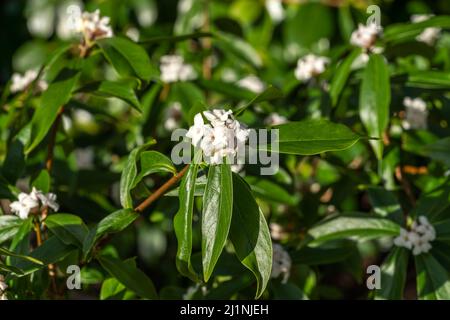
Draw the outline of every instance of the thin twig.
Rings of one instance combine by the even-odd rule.
[[[183,169],[167,181],[153,193],[133,210],[137,211],[135,212],[141,212],[151,205],[153,202],[163,195],[166,191],[180,180],[184,175],[188,169],[190,165],[186,165]]]
[[[37,245],[38,247],[42,245],[42,235],[41,233],[40,224],[38,220],[36,220],[34,224],[35,224],[35,228],[36,238]]]

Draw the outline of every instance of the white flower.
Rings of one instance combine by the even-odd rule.
[[[12,76],[12,83],[10,87],[11,92],[14,93],[21,91],[23,91],[36,79],[38,75],[38,71],[36,70],[29,70],[25,72],[23,76],[18,73],[14,73]],[[36,87],[38,91],[44,91],[47,89],[48,85],[46,81],[39,79],[36,84]]]
[[[45,206],[49,207],[55,211],[58,211],[59,207],[58,203],[56,201],[56,194],[50,193],[44,195],[41,191],[37,190],[33,186],[32,193],[28,194],[21,192],[18,197],[18,201],[15,201],[10,204],[11,211],[17,215],[22,219],[27,219],[30,212],[34,209],[39,208],[40,204],[45,207]]]
[[[271,278],[277,278],[281,275],[283,275],[282,283],[286,283],[290,275],[290,271],[292,262],[289,255],[280,244],[273,243],[273,258]]]
[[[19,216],[22,219],[27,219],[29,214],[31,210],[39,206],[39,203],[37,198],[32,194],[20,193],[18,197],[18,201],[15,201],[10,204],[10,208],[12,212]]]
[[[179,102],[174,102],[167,108],[165,113],[164,128],[169,131],[171,131],[179,127],[180,121],[182,116],[181,105]]]
[[[284,11],[281,0],[266,0],[265,3],[266,8],[272,20],[277,23],[282,21],[283,20],[285,16]]]
[[[255,93],[260,93],[264,91],[265,87],[264,83],[257,77],[253,75],[249,75],[249,76],[243,78],[237,82],[238,86],[239,86]]]
[[[128,28],[125,34],[126,34],[126,36],[135,42],[138,42],[140,37],[140,33],[138,29],[134,28]]]
[[[353,32],[350,39],[350,43],[353,45],[370,51],[374,46],[377,39],[380,35],[382,31],[382,27],[374,23],[368,25],[360,24],[358,25],[358,29]]]
[[[287,234],[285,229],[280,224],[272,222],[269,226],[271,237],[272,239],[277,240],[282,240],[286,238]]]
[[[295,72],[295,76],[298,80],[302,81],[306,81],[323,73],[325,70],[326,65],[329,61],[327,57],[316,56],[312,54],[309,54],[304,57],[298,60],[297,65]]]
[[[223,110],[215,109],[207,111],[197,114],[194,118],[194,125],[191,126],[186,136],[191,139],[193,145],[202,149],[204,155],[208,158],[207,161],[211,164],[218,164],[222,163],[223,158],[226,157],[230,159],[235,157],[241,150],[245,150],[244,145],[248,137],[249,133],[247,129],[242,128],[240,123],[234,119],[231,109],[227,111]],[[204,124],[203,115],[210,123]]]
[[[181,81],[186,81],[196,79],[197,75],[195,71],[191,65],[185,64],[182,56],[176,55],[166,55],[161,57],[160,62],[161,80],[167,83]]]
[[[403,103],[406,108],[406,116],[403,122],[403,126],[407,129],[427,129],[427,121],[428,113],[425,101],[419,98],[413,99],[409,97],[404,97]]]
[[[8,287],[8,286],[5,282],[4,283],[5,279],[3,275],[0,275],[0,300],[8,300],[6,296],[5,292]]]
[[[433,226],[429,223],[428,219],[424,216],[419,216],[417,220],[412,223],[410,232],[402,228],[400,230],[400,235],[394,239],[394,244],[399,247],[403,247],[412,250],[413,255],[417,255],[428,252],[432,247],[430,242],[436,239],[436,235],[435,230]]]
[[[80,33],[83,35],[85,41],[88,43],[99,39],[113,37],[113,32],[111,26],[109,25],[110,21],[110,18],[106,16],[101,18],[99,9],[98,9],[91,13],[86,11],[82,13],[82,15],[77,18],[75,22],[75,32]]]
[[[432,27],[428,27],[423,30],[416,38],[417,41],[426,43],[427,44],[431,46],[435,43],[439,36],[440,36],[441,30],[440,28]],[[410,20],[414,23],[418,23],[424,21],[425,21],[432,17],[434,15],[420,14],[418,15],[413,15]]]
[[[288,121],[286,117],[282,116],[277,113],[272,113],[267,117],[265,118],[264,122],[266,125],[273,126],[286,123]]]

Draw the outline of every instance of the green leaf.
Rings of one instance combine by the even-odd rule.
[[[430,300],[446,300],[450,299],[450,281],[448,275],[448,270],[441,265],[431,254],[422,254],[415,257],[417,279],[417,290],[419,299]]]
[[[381,187],[369,187],[368,192],[369,198],[372,205],[375,213],[382,217],[389,218],[394,221],[400,224],[403,222],[403,213],[400,204],[396,198],[393,193]]]
[[[18,276],[22,276],[24,273],[23,271],[18,268],[4,264],[0,261],[0,271],[6,272],[8,273],[12,273]]]
[[[100,293],[100,300],[113,299],[118,295],[126,290],[125,286],[119,282],[116,278],[110,278],[103,281]]]
[[[450,86],[450,75],[448,72],[432,71],[417,71],[409,74],[407,83],[406,84],[407,86],[412,87],[431,89],[440,89],[447,90]]]
[[[304,292],[297,286],[292,283],[288,283],[274,282],[272,284],[272,288],[274,296],[274,300],[308,300],[308,299]]]
[[[321,243],[327,241],[338,239],[350,238],[354,239],[363,240],[387,236],[395,236],[399,234],[400,230],[400,226],[390,220],[376,217],[366,214],[359,214],[343,215],[323,221],[309,230],[305,242]]]
[[[301,155],[311,155],[329,151],[335,151],[347,149],[356,143],[361,137],[344,125],[333,123],[327,120],[305,120],[298,122],[292,122],[272,127],[279,130],[278,137],[278,152],[281,153]],[[264,150],[264,145],[259,149]]]
[[[97,42],[106,58],[113,66],[120,75],[127,76],[134,76],[147,81],[156,73],[145,50],[140,46],[134,42],[126,38],[116,37],[111,38],[105,38],[98,41]]]
[[[339,64],[330,85],[330,95],[333,107],[337,104],[342,91],[344,88],[348,78],[351,71],[351,66],[354,61],[361,53],[361,49],[355,49]]]
[[[146,151],[141,153],[140,158],[140,171],[132,185],[132,189],[145,177],[151,174],[158,172],[166,172],[176,174],[176,169],[171,161],[168,157],[161,153],[156,151]]]
[[[57,117],[59,109],[66,104],[70,99],[74,88],[80,75],[80,63],[74,63],[74,67],[67,66],[60,71],[52,83],[49,84],[48,88],[42,95],[40,105],[36,110],[31,121],[31,134],[32,140],[26,148],[25,153],[28,154],[44,139]]]
[[[272,245],[269,230],[266,221],[247,184],[239,175],[233,173],[233,208],[232,221],[230,231],[230,238],[235,250],[237,256],[243,265],[253,273],[257,281],[257,287],[256,298],[260,297],[264,291],[270,278],[272,266]]]
[[[38,190],[42,191],[44,193],[49,193],[51,181],[49,173],[46,169],[40,171],[37,177],[33,180],[32,185],[34,187]]]
[[[369,135],[369,136],[378,138],[381,140],[369,140],[378,159],[382,159],[383,153],[383,146],[382,135],[388,124],[389,120],[389,108],[391,96],[390,89],[389,71],[384,56],[375,54],[371,56],[364,72],[363,79],[361,85],[360,92],[359,109],[360,117]]]
[[[299,196],[291,194],[277,184],[269,180],[265,179],[258,178],[253,176],[246,176],[245,179],[250,186],[251,190],[256,197],[265,200],[269,201],[288,205],[293,206],[297,205],[299,201]]]
[[[137,162],[140,157],[141,152],[145,150],[151,145],[155,143],[154,140],[147,143],[132,150],[127,160],[127,162],[122,172],[120,183],[120,202],[123,207],[129,209],[133,208],[133,203],[130,192],[133,187],[135,186],[134,182],[136,178],[137,174]]]
[[[192,223],[194,200],[195,183],[197,176],[198,166],[199,160],[202,154],[200,150],[195,153],[193,164],[192,162],[181,182],[179,190],[179,209],[174,218],[174,228],[178,244],[177,250],[176,263],[178,271],[183,275],[194,281],[198,281],[198,276],[192,266],[191,260],[192,248]]]
[[[85,92],[90,93],[97,96],[106,97],[113,97],[118,98],[124,101],[130,105],[138,111],[142,111],[142,109],[139,101],[134,90],[137,84],[134,80],[123,79],[118,81],[99,81],[88,84],[77,90],[77,92]]]
[[[27,260],[19,260],[13,265],[16,267],[24,271],[25,275],[36,271],[43,268],[46,265],[55,263],[63,259],[77,248],[73,246],[64,244],[58,237],[53,236],[48,239],[40,246],[30,253],[30,257],[42,262],[43,264],[38,264],[31,262]]]
[[[394,24],[386,27],[383,37],[386,42],[396,42],[407,41],[413,39],[422,32],[426,28],[430,27],[445,28],[450,28],[450,16],[436,16],[421,22],[415,23],[409,23]]]
[[[252,46],[242,39],[236,36],[227,33],[221,32],[215,32],[216,38],[215,45],[220,48],[226,53],[230,53],[236,56],[237,58],[250,64],[257,68],[262,66],[262,60],[259,54]]]
[[[120,282],[127,288],[143,298],[150,299],[157,299],[157,295],[156,290],[151,279],[146,276],[144,272],[130,264],[115,258],[103,256],[99,256],[98,260],[102,266],[111,276],[115,278]]]
[[[87,228],[80,217],[70,214],[59,213],[51,215],[46,218],[45,223],[51,232],[66,244],[73,244],[81,247],[88,232]]]
[[[430,145],[426,145],[424,148],[424,153],[428,156],[437,161],[441,161],[443,163],[448,167],[450,167],[450,137],[446,137],[446,138],[441,139]]]
[[[450,207],[450,181],[447,181],[446,183],[439,187],[427,193],[423,193],[418,200],[415,207],[412,209],[411,214],[413,216],[426,215],[431,223],[435,223],[449,218],[448,211]]]
[[[139,41],[139,44],[158,44],[162,42],[178,42],[186,40],[202,38],[207,37],[213,37],[213,33],[203,32],[196,32],[194,33],[181,35],[169,36],[161,36],[153,37],[148,39],[144,39]]]
[[[250,100],[254,98],[254,93],[248,89],[242,88],[235,84],[217,80],[211,79],[212,80],[198,79],[197,82],[200,86],[206,90],[208,90],[223,94],[230,98],[233,98],[239,100]]]
[[[98,223],[97,228],[96,234],[97,238],[103,235],[110,233],[115,233],[119,232],[123,230],[133,222],[140,215],[131,209],[122,209],[112,213],[103,219]]]
[[[204,279],[207,283],[221,254],[227,239],[230,227],[233,207],[233,195],[232,174],[230,165],[224,164],[209,166],[208,179],[203,200],[202,225],[202,255]]]
[[[403,248],[398,247],[394,247],[381,266],[381,282],[380,289],[375,291],[375,299],[399,300],[403,298],[403,294],[406,281],[408,263],[409,251]]]
[[[16,138],[8,145],[7,153],[2,166],[2,171],[1,171],[3,175],[11,184],[15,184],[17,180],[22,174],[25,167],[24,146],[21,140]]]
[[[268,101],[280,98],[284,97],[283,96],[283,92],[280,90],[272,86],[268,86],[264,91],[256,96],[250,101],[233,112],[235,116],[238,116],[246,110],[250,106],[261,102]]]
[[[10,215],[0,215],[0,244],[7,241],[15,236],[23,222],[23,220],[16,216]]]
[[[38,264],[43,265],[42,261],[41,261],[30,256],[20,255],[22,254],[17,254],[4,248],[0,247],[0,255],[4,256],[8,256],[22,259],[27,260],[36,264]]]
[[[349,246],[338,247],[334,248],[308,247],[306,246],[289,253],[294,264],[318,265],[330,264],[342,261],[347,259],[353,252]]]

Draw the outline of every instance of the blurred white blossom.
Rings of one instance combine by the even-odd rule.
[[[283,8],[282,4],[282,0],[266,0],[265,3],[266,8],[272,20],[277,23],[282,21],[285,17],[284,9]]]
[[[436,233],[434,227],[429,223],[428,219],[424,216],[420,216],[416,221],[413,222],[410,232],[402,228],[400,230],[400,235],[394,239],[394,244],[399,247],[403,247],[412,250],[413,255],[417,255],[428,252],[432,247],[430,243],[436,238]]]
[[[11,78],[12,82],[10,88],[11,92],[14,93],[21,91],[23,91],[28,88],[31,83],[36,79],[38,75],[38,71],[36,70],[27,70],[22,76],[18,73],[14,73]],[[39,91],[44,91],[47,89],[48,85],[46,81],[41,79],[39,79],[36,84],[36,89]]]
[[[425,43],[431,46],[434,45],[434,44],[439,37],[441,32],[441,28],[432,27],[428,27],[423,30],[416,38],[417,41]],[[417,14],[419,15],[414,15],[410,18],[413,23],[417,23],[425,21],[434,16],[430,14]]]
[[[54,211],[58,211],[59,207],[58,203],[56,202],[57,198],[55,194],[51,193],[45,194],[33,187],[32,192],[28,194],[23,192],[18,195],[18,201],[15,201],[10,204],[10,208],[13,213],[17,215],[22,219],[27,219],[30,212],[35,209],[39,209],[41,205],[43,207],[48,207],[54,210]]]
[[[353,32],[350,39],[350,43],[355,46],[360,47],[367,51],[371,51],[375,46],[376,41],[382,32],[382,27],[374,23],[368,25],[360,24],[358,25],[358,29]]]
[[[161,57],[160,61],[161,81],[168,83],[180,81],[186,81],[196,79],[197,75],[194,69],[191,65],[184,63],[184,58],[179,55],[166,55]]]
[[[194,125],[191,126],[186,136],[192,140],[192,144],[197,147],[202,149],[204,155],[208,158],[207,161],[211,164],[218,164],[222,163],[223,158],[227,157],[231,159],[241,151],[248,137],[249,131],[243,128],[239,122],[234,119],[231,109],[227,111],[218,109],[208,111],[204,111],[203,115],[210,123],[205,124],[202,114],[198,113],[194,118]]]
[[[257,77],[253,75],[250,75],[243,78],[237,82],[238,86],[242,87],[255,93],[260,93],[264,91],[265,87],[264,83]]]
[[[266,125],[273,126],[286,123],[288,120],[286,117],[282,116],[277,113],[271,113],[270,115],[265,118],[264,122]]]
[[[273,257],[271,278],[277,278],[283,274],[282,283],[287,283],[290,275],[290,271],[292,262],[289,255],[280,244],[273,243],[272,248],[273,246]]]
[[[113,37],[113,32],[111,26],[109,25],[110,21],[110,18],[106,16],[102,17],[101,18],[99,8],[93,12],[88,12],[86,11],[81,14],[82,15],[75,20],[75,24],[74,28],[75,32],[82,34],[84,39],[87,44],[99,39]]]
[[[324,72],[329,61],[329,59],[325,57],[318,56],[311,54],[309,54],[304,57],[298,60],[297,65],[295,72],[295,76],[298,80],[303,81],[307,81],[323,73]]]
[[[405,129],[427,129],[427,123],[428,113],[425,101],[420,98],[415,98],[413,99],[409,97],[404,97],[403,103],[406,109],[406,115],[403,121],[403,125]]]
[[[135,42],[137,42],[139,41],[140,35],[139,30],[135,28],[128,28],[125,34],[126,34],[126,36]]]
[[[180,103],[178,102],[174,102],[167,108],[165,113],[164,128],[169,131],[171,131],[177,128],[179,128],[181,119],[182,119],[182,108]]]
[[[8,300],[6,296],[5,292],[8,287],[9,286],[5,283],[5,279],[3,275],[0,275],[0,300]]]

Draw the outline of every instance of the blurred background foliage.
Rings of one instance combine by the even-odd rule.
[[[0,82],[2,89],[7,87],[13,72],[21,73],[42,66],[59,45],[68,41],[64,26],[67,21],[67,8],[72,4],[82,4],[88,12],[99,8],[102,14],[110,17],[114,32],[142,42],[156,67],[162,54],[178,52],[202,75],[205,59],[211,55],[212,77],[174,84],[168,93],[159,81],[137,91],[143,110],[141,115],[119,99],[83,95],[70,102],[55,152],[54,187],[63,211],[78,214],[87,224],[96,222],[119,207],[118,186],[124,163],[131,149],[155,137],[158,142],[155,149],[169,156],[174,143],[170,141],[170,131],[165,128],[168,116],[176,119],[176,126],[187,128],[197,107],[204,105],[237,105],[255,94],[250,90],[233,84],[250,75],[256,75],[265,87],[270,84],[282,89],[285,98],[262,103],[252,112],[245,113],[241,121],[252,127],[263,127],[265,118],[274,111],[292,120],[327,117],[350,126],[357,132],[364,133],[358,114],[357,90],[363,71],[356,70],[335,109],[324,89],[336,70],[337,63],[348,51],[351,32],[367,19],[366,9],[369,4],[380,5],[383,26],[409,21],[412,14],[450,15],[449,0],[423,1],[311,1],[283,0],[285,18],[280,22],[270,16],[263,0],[208,0],[209,11],[205,11],[205,0],[112,0],[108,1],[4,0],[1,4],[0,31],[1,37]],[[449,135],[450,103],[447,88],[410,87],[392,80],[391,141],[385,152],[384,166],[380,169],[368,143],[363,140],[348,150],[309,157],[281,156],[281,170],[273,177],[258,177],[258,166],[247,165],[244,169],[246,179],[251,182],[260,205],[271,226],[273,238],[293,249],[311,226],[327,215],[341,212],[370,212],[387,197],[384,193],[368,192],[369,186],[379,185],[396,193],[404,210],[409,211],[413,206],[395,174],[397,166],[406,166],[413,198],[442,184],[448,174],[448,155],[424,153],[424,146]],[[392,244],[389,238],[355,244],[345,240],[336,241],[323,248],[327,253],[326,261],[319,261],[313,252],[294,255],[291,280],[297,287],[282,287],[274,280],[269,293],[275,297],[291,296],[284,291],[299,288],[312,299],[362,299],[371,296],[365,285],[365,266],[381,263]],[[163,298],[202,297],[202,289],[179,275],[175,267],[176,242],[171,220],[179,205],[174,197],[164,197],[150,208],[133,226],[116,235],[105,249],[120,257],[136,256],[139,267],[152,277]],[[401,75],[416,70],[450,70],[450,35],[444,32],[434,47],[413,41],[386,48],[385,55],[391,62],[390,73]],[[252,298],[255,288],[248,287],[249,276],[231,254],[223,254],[216,271],[216,284],[209,288],[207,297],[231,298]],[[432,104],[427,130],[409,132],[395,131],[401,121],[404,96],[421,96]],[[311,52],[327,56],[333,61],[319,84],[301,84],[293,77],[297,58]],[[81,298],[97,297],[101,287],[103,299],[109,296],[106,287],[118,284],[94,265],[83,269],[84,291],[70,294]],[[118,79],[114,70],[94,54],[88,59],[82,79]],[[146,39],[206,31],[214,31],[211,50],[205,48],[204,39],[175,42],[164,40],[145,42]],[[17,178],[25,173],[33,181],[45,159],[45,147],[32,152]],[[12,121],[4,113],[0,118],[0,160],[5,160],[7,142],[19,128],[10,127]],[[159,175],[147,178],[144,185],[134,190],[135,198],[140,200],[169,176]],[[409,270],[405,297],[415,298],[414,270]],[[200,249],[199,226],[196,222],[194,236],[194,252]],[[133,294],[123,289],[118,291],[123,298],[132,298]],[[177,113],[174,104],[180,105],[181,113]],[[18,187],[29,182],[18,180]],[[159,75],[155,66],[155,79]]]

